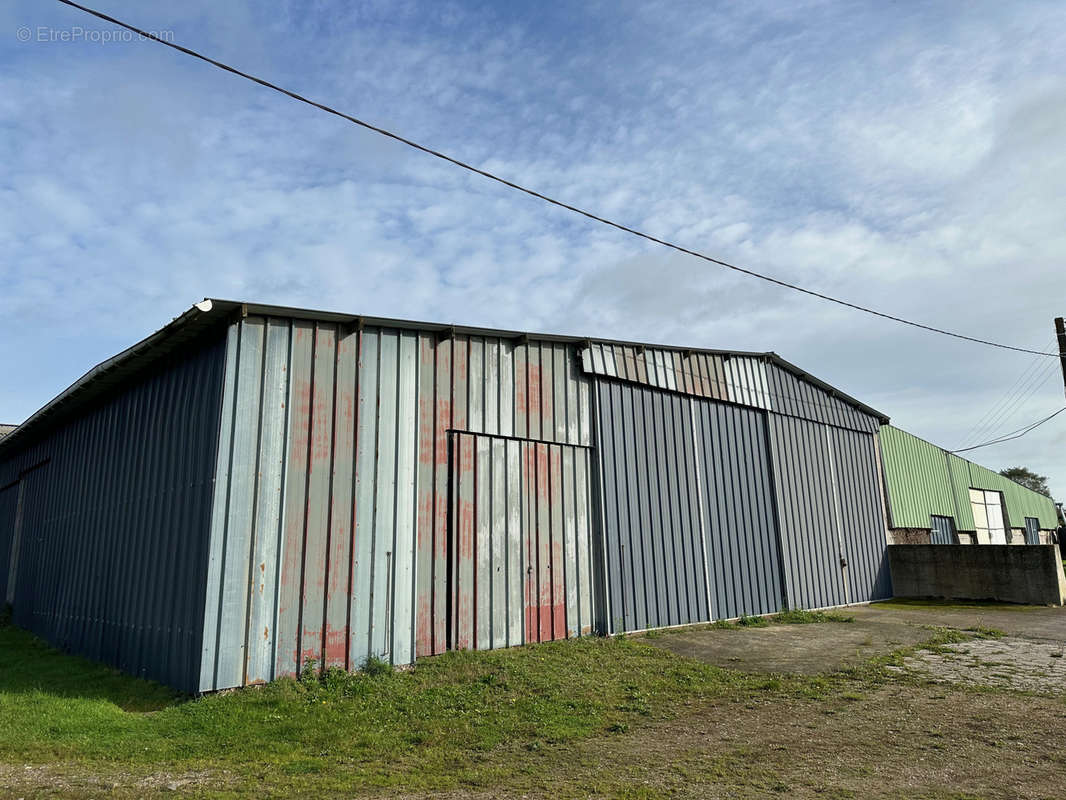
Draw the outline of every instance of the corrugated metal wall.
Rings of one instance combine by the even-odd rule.
[[[16,482],[4,488],[0,488],[0,602],[9,602],[7,588],[12,562],[11,558],[15,535],[20,484]]]
[[[832,465],[831,473],[835,481],[847,567],[845,573],[848,586],[848,601],[852,603],[888,598],[892,596],[890,572],[886,553],[887,541],[883,502],[879,487],[880,460],[874,436],[829,426],[828,430]]]
[[[598,428],[597,433],[601,473],[607,595],[606,614],[610,632],[634,631],[711,620],[708,586],[708,556],[703,535],[691,402],[682,396],[613,381],[597,381]]]
[[[370,327],[348,328],[332,323],[250,317],[231,328],[218,473],[203,652],[203,691],[294,674],[308,658],[325,665],[356,668],[370,655],[401,664],[448,648],[449,558],[449,431],[466,431],[586,446],[592,444],[589,383],[575,363],[573,345],[461,335],[441,339],[433,332]]]
[[[698,397],[726,401],[813,421],[870,433],[878,431],[879,420],[818,386],[784,369],[777,364],[757,357],[636,347],[629,345],[595,342],[582,349],[583,369],[590,374],[618,379]]]
[[[931,515],[954,517],[959,528],[966,529],[958,515],[958,509],[944,451],[935,446],[892,426],[883,426],[879,434],[884,464],[884,472],[890,507],[890,525],[895,528],[929,528]]]
[[[152,678],[189,691],[197,689],[206,555],[222,380],[223,344],[220,338],[213,344],[189,348],[165,359],[148,374],[22,450],[0,466],[0,486],[19,481],[22,495],[21,530],[14,598],[14,621],[62,649],[109,663],[129,673]]]
[[[696,435],[694,439],[698,456],[696,477],[701,489],[703,522],[708,556],[712,599],[712,617],[718,619],[777,612],[782,609],[781,567],[765,415],[758,411],[705,401],[692,401]]]
[[[773,466],[785,569],[785,596],[789,607],[815,608],[880,599],[891,595],[885,553],[884,517],[877,485],[878,462],[873,436],[777,415],[769,415]],[[846,570],[841,564],[842,557],[847,563]]]
[[[773,467],[785,568],[785,600],[790,607],[811,609],[848,603],[840,560],[844,553],[843,537],[826,427],[805,421],[774,415],[770,419]]]
[[[969,488],[1003,492],[1010,526],[1017,528],[1024,527],[1024,517],[1029,516],[1039,518],[1042,528],[1050,530],[1056,527],[1056,513],[1052,500],[1028,489],[994,472],[892,426],[881,427],[879,435],[882,448],[892,528],[929,528],[931,515],[948,516],[955,518],[957,530],[974,531],[974,523],[969,500]]]
[[[453,588],[452,601],[453,647],[460,649],[489,649],[591,634],[595,615],[594,604],[589,472],[589,448],[458,432],[453,435]]]

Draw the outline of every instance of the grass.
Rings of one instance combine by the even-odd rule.
[[[853,623],[855,617],[833,611],[810,611],[802,609],[793,609],[781,612],[771,617],[772,621],[779,624],[801,624],[824,623]]]
[[[168,787],[206,797],[289,796],[308,794],[324,797],[447,791],[607,797],[667,797],[689,784],[685,775],[618,766],[641,758],[663,726],[696,726],[682,737],[686,743],[702,740],[701,715],[738,714],[741,721],[763,709],[807,709],[803,714],[833,717],[870,704],[862,702],[882,690],[906,686],[922,692],[923,678],[886,669],[922,648],[935,651],[977,637],[995,637],[995,630],[930,629],[929,641],[831,675],[750,675],[685,659],[633,637],[591,638],[484,653],[458,652],[420,661],[413,669],[395,672],[380,662],[369,662],[365,673],[350,674],[337,671],[194,699],[54,650],[26,632],[0,624],[0,789],[11,788],[4,780],[22,781],[15,796],[34,796],[38,788],[73,797],[169,795]],[[760,753],[725,750],[717,762],[701,752],[679,762],[696,781],[727,780],[755,791],[784,791],[778,773],[762,765]],[[783,620],[801,623],[850,620],[832,612],[788,612]],[[743,617],[730,627],[761,627],[771,623],[764,617]],[[79,775],[80,784],[63,784],[64,775]],[[665,785],[641,786],[648,776]],[[648,754],[649,766],[663,760]]]
[[[687,660],[631,638],[590,638],[484,653],[458,652],[420,661],[413,669],[395,672],[374,663],[366,674],[328,671],[318,679],[283,680],[261,687],[189,699],[151,682],[131,678],[94,663],[59,653],[29,634],[9,625],[0,630],[0,764],[77,763],[102,774],[145,775],[224,774],[249,781],[248,790],[265,782],[280,792],[314,787],[327,795],[388,787],[435,790],[491,784],[501,773],[510,772],[517,753],[559,751],[591,737],[618,735],[708,701],[775,694],[815,698],[829,689],[826,683],[801,677],[766,679]]]
[[[735,620],[718,620],[705,627],[723,630],[735,630],[747,628],[761,628],[773,624],[851,623],[855,621],[853,616],[831,611],[810,611],[802,609],[792,609],[768,616],[752,616],[744,615]]]

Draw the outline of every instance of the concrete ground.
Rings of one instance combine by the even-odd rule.
[[[649,636],[649,642],[678,654],[728,668],[751,672],[817,674],[854,666],[871,657],[921,643],[931,637],[930,627],[947,627],[961,630],[985,628],[1003,632],[1007,637],[990,643],[1000,645],[996,649],[1010,652],[1005,660],[1015,662],[1014,672],[1020,675],[1041,671],[1050,675],[1040,685],[1066,684],[1066,658],[1060,657],[1066,640],[1066,608],[892,601],[840,610],[855,619],[851,622],[790,625],[729,629],[680,629]],[[907,665],[917,670],[955,674],[942,664],[924,663],[920,657]],[[997,658],[986,658],[981,663],[996,664]],[[969,680],[964,670],[955,677]],[[985,645],[975,645],[986,656],[992,655],[984,652]]]

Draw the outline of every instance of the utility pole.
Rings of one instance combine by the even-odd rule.
[[[1064,391],[1066,391],[1066,325],[1063,318],[1059,317],[1054,320],[1057,339],[1060,357],[1060,364],[1062,369],[1064,385]]]

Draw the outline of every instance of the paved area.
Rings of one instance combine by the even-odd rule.
[[[904,660],[904,669],[921,674],[936,682],[998,687],[1038,692],[1066,693],[1066,661],[1062,642],[1005,637],[1001,639],[977,639],[940,648],[936,652],[922,651]]]
[[[987,641],[1006,650],[999,658],[1018,662],[1017,674],[1049,669],[1047,685],[1065,681],[1066,659],[1054,656],[1066,642],[1066,608],[991,605],[953,605],[929,603],[893,602],[846,609],[842,612],[855,617],[852,623],[824,623],[800,625],[772,625],[761,628],[678,630],[663,633],[647,641],[677,653],[720,666],[744,671],[813,674],[834,671],[863,662],[869,658],[927,641],[931,636],[929,627],[940,626],[960,629],[987,628],[1005,632],[1007,638]],[[913,663],[915,669],[930,671],[947,668],[935,661]],[[973,682],[981,676],[959,673],[959,680]],[[1003,673],[989,667],[988,676]],[[976,640],[961,647],[974,647]]]

